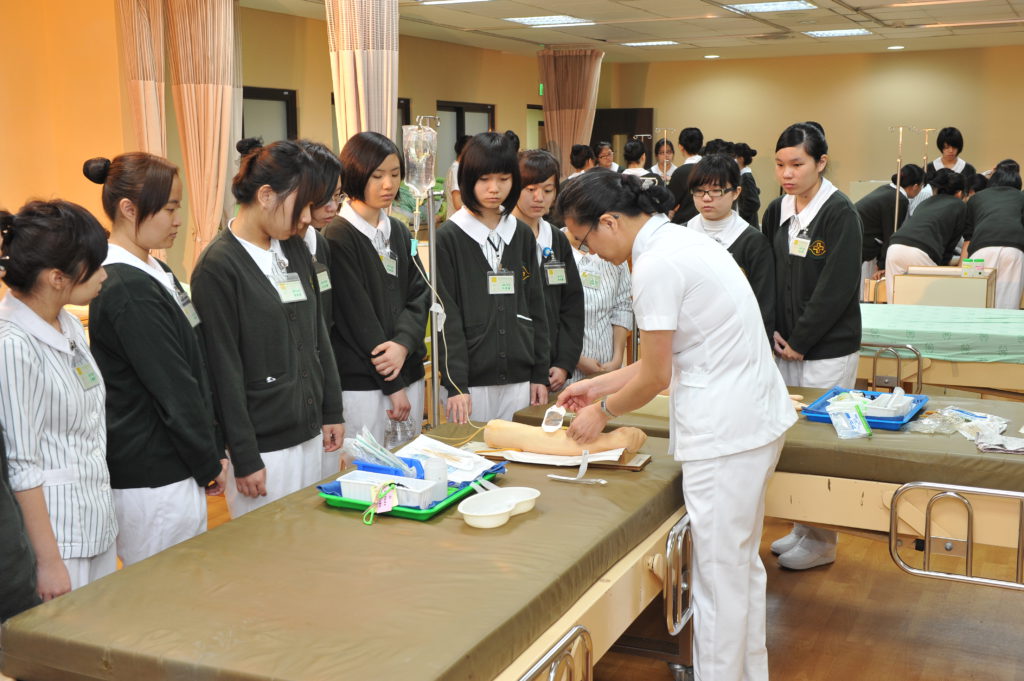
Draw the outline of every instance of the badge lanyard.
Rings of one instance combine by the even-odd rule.
[[[76,377],[83,389],[87,391],[95,388],[100,385],[100,380],[99,376],[87,355],[83,350],[79,348],[75,340],[69,339],[69,345],[73,355],[73,367]]]
[[[544,262],[545,280],[548,286],[565,285],[567,281],[566,275],[565,264],[559,260],[555,259],[553,251],[550,247],[545,247],[542,256]]]
[[[312,258],[312,262],[316,278],[317,290],[321,293],[329,292],[332,288],[332,285],[327,267],[322,263],[320,263],[314,255]]]
[[[378,226],[373,242],[383,267],[388,275],[397,277],[397,255],[390,247],[386,240],[382,231]]]
[[[494,269],[487,273],[488,281],[488,293],[491,295],[509,295],[515,293],[515,276],[513,272],[504,268],[501,262],[501,258],[503,254],[503,248],[496,247],[489,237],[486,242],[494,252],[496,264],[493,265]]]
[[[272,261],[272,273],[269,278],[271,282],[275,287],[283,304],[306,301],[307,297],[298,274],[287,271],[288,262],[283,255],[271,249]]]
[[[192,327],[195,328],[200,324],[201,320],[188,294],[182,289],[178,287],[177,282],[173,274],[169,273],[165,273],[173,294],[177,303]]]

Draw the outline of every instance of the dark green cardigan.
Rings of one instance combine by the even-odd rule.
[[[537,264],[536,241],[529,227],[519,221],[510,243],[503,250],[502,265],[515,274],[515,294],[491,296],[488,292],[487,272],[491,269],[479,245],[450,219],[437,230],[437,286],[446,315],[439,357],[444,385],[453,394],[457,389],[466,392],[469,386],[490,386],[528,382],[547,385],[550,362],[550,350],[541,272]]]
[[[0,618],[1,622],[41,602],[36,590],[36,563],[34,553],[26,532],[20,507],[10,487],[5,444],[0,427],[0,548]]]
[[[223,443],[217,435],[210,385],[200,339],[169,291],[149,274],[129,264],[115,263],[105,267],[108,276],[99,295],[90,304],[90,347],[106,383],[107,459],[113,489],[158,487],[191,478],[204,487],[220,473]],[[171,270],[161,263],[167,273]]]
[[[260,453],[292,447],[316,436],[324,424],[342,423],[341,387],[314,283],[315,277],[308,249],[298,236],[280,243],[290,271],[298,275],[306,294],[307,301],[283,304],[277,292],[230,229],[223,230],[211,241],[198,260],[192,279],[193,300],[203,321],[199,329],[205,342],[218,419],[222,426],[237,478],[249,475],[264,468]]]
[[[329,243],[332,281],[339,293],[333,297],[336,321],[331,330],[331,340],[344,391],[380,390],[388,396],[424,377],[425,336],[430,298],[430,291],[420,273],[422,266],[418,257],[411,254],[411,239],[408,229],[395,219],[391,219],[390,247],[397,257],[396,277],[387,274],[374,246],[358,229],[342,217],[336,217],[325,229],[324,235]],[[398,378],[386,382],[372,364],[370,353],[375,346],[390,340],[404,346],[409,352]]]

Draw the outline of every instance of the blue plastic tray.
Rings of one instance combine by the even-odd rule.
[[[898,430],[916,416],[927,403],[929,399],[926,395],[906,394],[913,399],[913,405],[906,415],[899,417],[887,417],[865,416],[865,420],[872,428],[886,430]],[[820,397],[802,411],[803,415],[811,422],[832,423],[826,409],[830,398],[850,390],[836,386]],[[875,396],[885,394],[881,392],[863,390],[859,391],[867,396]]]

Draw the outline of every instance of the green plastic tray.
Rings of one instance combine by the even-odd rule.
[[[470,484],[460,489],[449,487],[449,493],[447,497],[430,508],[422,509],[397,505],[387,512],[377,517],[393,516],[421,521],[426,521],[476,491]],[[369,502],[318,492],[327,504],[334,507],[364,511],[370,506]],[[496,477],[496,473],[488,473],[481,477],[487,480],[492,480]]]

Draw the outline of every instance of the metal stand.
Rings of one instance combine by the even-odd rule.
[[[437,290],[436,237],[436,222],[434,216],[434,198],[432,188],[427,197],[429,263],[429,274],[431,282],[431,304],[430,308],[431,336],[431,421],[432,427],[438,427],[440,415],[440,371],[438,347],[438,329],[441,306]]]

